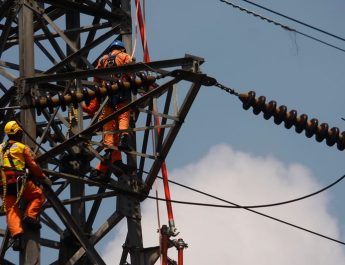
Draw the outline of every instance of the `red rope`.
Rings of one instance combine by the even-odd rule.
[[[166,200],[169,224],[170,227],[173,226],[172,228],[175,229],[173,213],[171,201],[170,190],[168,180],[168,174],[166,165],[165,161],[163,161],[161,169],[163,178],[164,189]],[[137,11],[139,26],[142,44],[143,48],[144,56],[144,62],[150,62],[150,58],[148,48],[146,36],[146,30],[144,20],[142,14],[140,2],[140,0],[136,0],[136,5],[138,9]],[[157,125],[160,125],[160,121],[159,117],[156,117],[155,121]],[[158,136],[160,133],[160,129],[158,129]]]
[[[183,248],[179,248],[178,251],[178,265],[183,265],[183,251],[184,249]]]
[[[138,10],[137,11],[139,24],[141,39],[144,52],[144,62],[150,62],[150,58],[148,48],[146,34],[146,29],[142,14],[140,2],[140,0],[135,0]]]
[[[163,161],[161,168],[163,179],[163,183],[166,201],[168,217],[169,227],[174,234],[176,229],[175,226],[172,207],[170,191],[168,178],[168,174],[167,167],[165,161]],[[141,38],[143,48],[144,58],[144,62],[150,62],[150,58],[148,48],[146,34],[146,30],[144,21],[141,9],[140,0],[135,0],[137,9],[137,19],[138,19]],[[161,259],[162,265],[167,265],[168,261],[167,253],[168,251],[168,240],[169,236],[165,233],[162,235],[161,233],[161,240],[160,244],[161,252]],[[182,265],[183,263],[183,251],[179,251],[179,260]],[[160,126],[160,121],[159,117],[155,117],[155,124]],[[157,133],[160,134],[160,128],[158,128]],[[157,111],[155,106],[153,111]]]

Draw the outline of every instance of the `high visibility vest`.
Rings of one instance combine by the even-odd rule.
[[[2,156],[2,166],[4,170],[9,169],[9,170],[24,171],[25,169],[25,165],[24,150],[26,146],[25,144],[19,142],[15,142],[11,144],[11,146],[6,150],[4,150],[6,143],[2,143],[0,146],[0,153]]]

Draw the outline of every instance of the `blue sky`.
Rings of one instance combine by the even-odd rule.
[[[268,100],[276,100],[279,105],[286,105],[288,110],[296,109],[299,114],[305,113],[311,118],[316,118],[320,121],[344,130],[344,121],[340,118],[345,116],[344,101],[345,72],[344,65],[345,53],[334,49],[256,18],[218,1],[162,1],[150,2],[146,1],[146,10],[148,43],[152,60],[183,57],[185,52],[205,58],[205,63],[202,67],[203,72],[214,77],[220,82],[242,92],[253,90],[259,95],[264,95]],[[173,167],[183,165],[200,157],[212,146],[219,143],[227,143],[237,149],[258,155],[272,155],[285,162],[299,162],[309,167],[321,183],[327,183],[345,173],[342,165],[343,153],[334,146],[329,148],[324,142],[320,143],[285,128],[274,124],[272,120],[267,121],[263,119],[262,114],[256,116],[250,111],[243,110],[238,100],[214,87],[204,87],[195,102],[169,157],[169,164]],[[345,34],[343,27],[344,20],[343,13],[345,3],[340,1],[255,1],[257,3],[344,38]],[[345,43],[254,7],[241,1],[235,1],[239,5],[303,32],[343,48]],[[342,218],[340,208],[342,199],[341,188],[337,187],[334,191],[339,207],[333,210]],[[185,148],[193,152],[181,152]],[[190,140],[198,138],[196,142]]]
[[[279,105],[286,105],[288,110],[295,109],[300,113],[345,130],[345,122],[340,118],[345,117],[344,101],[345,97],[345,53],[283,29],[218,1],[201,0],[175,1],[160,0],[156,1],[146,1],[146,15],[148,44],[152,61],[183,57],[187,53],[205,58],[202,72],[216,78],[221,83],[242,92],[255,91],[257,95],[264,95],[268,100],[276,100]],[[286,200],[307,194],[329,184],[344,174],[344,154],[335,147],[328,147],[325,142],[319,143],[281,125],[277,126],[272,120],[266,121],[261,114],[257,116],[251,112],[243,110],[239,100],[215,87],[202,87],[167,159],[171,179],[209,190],[215,195],[221,195],[226,200],[256,204]],[[244,214],[242,219],[232,210],[201,209],[199,213],[202,220],[207,211],[212,211],[211,227],[225,225],[218,223],[225,213],[231,215],[226,225],[238,241],[248,243],[252,240],[249,232],[243,228],[238,228],[244,233],[234,233],[241,222],[255,228],[251,233],[262,230],[269,234],[272,252],[275,244],[283,243],[284,247],[292,249],[285,258],[290,265],[288,257],[295,254],[293,246],[302,241],[311,246],[308,254],[298,253],[298,257],[304,257],[305,264],[314,264],[307,259],[316,251],[331,253],[335,249],[340,253],[337,257],[343,257],[345,251],[335,243],[314,237],[307,241],[303,241],[304,233],[267,221],[254,221]],[[314,228],[318,232],[328,234],[345,242],[345,215],[343,209],[344,194],[343,190],[345,184],[341,182],[319,198],[311,199],[309,204],[300,210],[284,207],[271,211],[285,218],[291,218],[296,224]],[[255,2],[344,38],[345,1],[295,0],[255,1]],[[234,3],[302,32],[345,49],[345,43],[240,1]],[[203,240],[188,226],[184,226],[187,208],[175,205],[177,226],[185,236],[184,241]],[[228,261],[233,258],[234,264],[252,264],[252,260],[242,257],[226,257],[218,262]],[[178,200],[186,196],[187,201],[193,197],[173,188],[172,197]],[[282,238],[291,236],[287,242],[275,241],[273,234],[278,234],[283,230]],[[232,165],[218,170],[213,165],[218,162]],[[140,61],[142,57],[139,41],[135,57]],[[342,264],[340,258],[330,263],[323,260],[320,264]],[[191,243],[189,255],[187,250],[186,255],[196,256]],[[258,261],[259,253],[251,253],[252,258]],[[143,204],[145,214],[153,215]],[[243,243],[243,247],[256,248]],[[232,186],[224,190],[224,184]],[[261,264],[270,264],[266,259]],[[151,238],[150,230],[145,233]],[[267,171],[260,164],[267,166]],[[209,169],[201,165],[209,165]],[[268,256],[269,251],[263,253]]]

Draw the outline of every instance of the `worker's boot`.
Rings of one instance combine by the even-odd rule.
[[[119,150],[129,150],[129,135],[126,133],[122,133],[124,134],[121,134],[118,146]]]
[[[105,151],[104,149],[105,153],[102,157],[104,160],[109,161],[111,160],[111,158],[113,150],[109,149],[105,149]]]
[[[118,161],[114,161],[113,165],[117,168],[115,169],[119,169],[119,174],[116,175],[118,176],[124,174],[130,174],[135,171],[136,171],[136,168],[123,163],[122,160],[116,160]]]
[[[35,229],[37,230],[41,228],[41,226],[40,222],[38,218],[34,218],[26,216],[23,219],[23,223],[24,223],[30,227],[30,228]]]
[[[21,251],[24,247],[22,235],[23,234],[19,234],[13,237],[11,243],[10,241],[10,245],[12,245],[13,252],[14,251]]]
[[[123,160],[118,160],[114,161],[113,165],[125,173],[127,173],[129,171],[129,167],[125,164],[121,161]]]
[[[91,169],[90,176],[89,178],[92,180],[97,181],[102,181],[102,180],[104,177],[104,172],[100,171],[96,169]]]
[[[110,179],[106,177],[104,172],[101,171],[96,169],[92,169],[90,173],[90,175],[89,179],[94,181],[103,182],[108,182],[109,180]]]

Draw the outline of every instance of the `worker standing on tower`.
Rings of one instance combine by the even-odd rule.
[[[51,186],[51,180],[45,176],[41,169],[34,160],[34,156],[29,146],[21,143],[23,131],[16,121],[9,121],[5,126],[4,131],[8,136],[8,140],[0,145],[0,169],[1,173],[0,188],[1,197],[3,201],[1,208],[2,212],[6,212],[7,225],[14,242],[13,247],[14,250],[21,250],[21,237],[24,232],[21,220],[22,218],[18,205],[21,198],[27,201],[27,206],[24,213],[23,221],[33,229],[39,229],[41,226],[39,222],[39,216],[41,207],[45,200],[41,187],[38,187],[37,180]]]
[[[128,132],[114,133],[117,130],[127,130],[129,127],[130,115],[130,111],[126,111],[118,116],[117,118],[106,123],[103,127],[103,144],[106,146],[117,146],[119,150],[115,150],[105,147],[105,154],[103,157],[106,161],[121,169],[122,171],[126,171],[128,167],[122,161],[120,150],[124,150],[128,149]],[[114,40],[110,46],[111,52],[101,57],[96,67],[97,69],[124,65],[132,62],[132,58],[126,51],[124,43],[118,40]],[[122,89],[115,94],[110,96],[107,105],[103,108],[102,113],[99,119],[101,120],[107,117],[119,109],[128,104],[131,100],[131,91],[129,90]],[[96,170],[92,172],[90,177],[95,180],[102,181],[106,181],[105,174],[109,167],[104,163],[100,162],[96,167]],[[93,116],[100,106],[99,98],[95,98],[90,101],[89,105],[83,105],[83,111]],[[101,86],[106,84],[107,82],[96,77],[93,79]],[[126,80],[126,74],[121,76],[111,75],[112,78],[117,80],[121,79]]]

